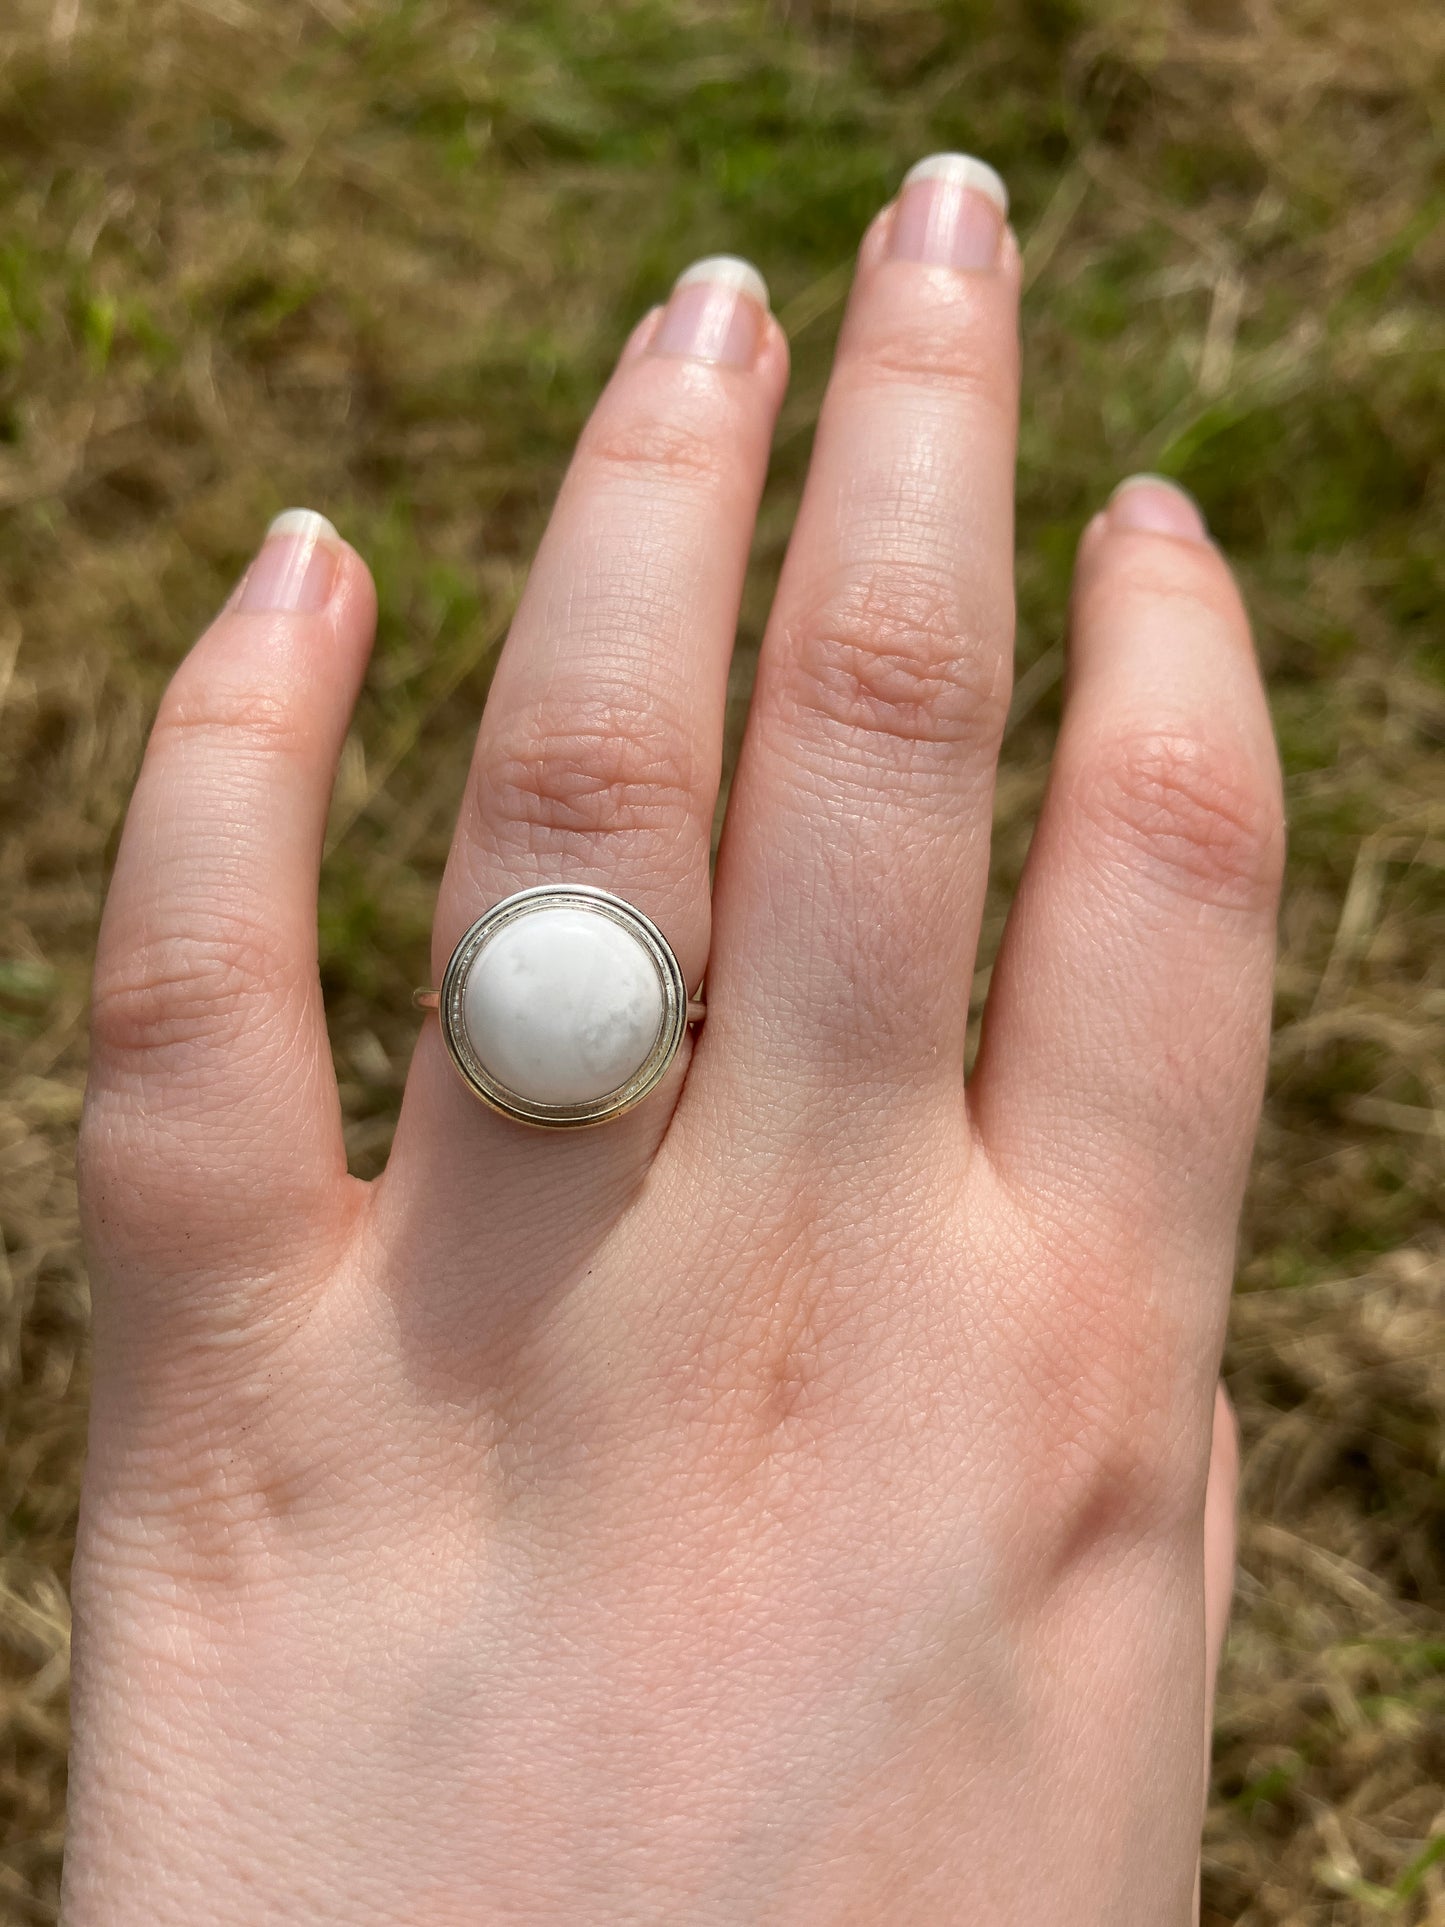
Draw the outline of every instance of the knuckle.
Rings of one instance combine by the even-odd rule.
[[[681,829],[701,815],[700,785],[692,764],[688,734],[670,718],[640,709],[635,701],[593,692],[584,699],[558,702],[557,712],[532,710],[510,721],[486,747],[478,765],[478,805],[483,819],[500,833],[543,855],[574,843],[624,836],[660,846],[674,844]]]
[[[703,419],[691,420],[640,412],[619,411],[596,421],[584,445],[584,461],[599,481],[619,480],[664,486],[707,484],[719,479],[725,469],[724,438],[715,422]]]
[[[1187,1528],[1197,1519],[1208,1455],[1207,1403],[1201,1406],[1183,1357],[1181,1335],[1171,1322],[1133,1299],[1110,1310],[1099,1304],[1079,1321],[1094,1332],[1066,1361],[1038,1359],[1047,1422],[1034,1428],[1023,1454],[1027,1474],[1019,1486],[1030,1532],[1056,1571],[1060,1572],[1108,1541],[1149,1539]]]
[[[1248,628],[1237,586],[1221,554],[1210,546],[1167,542],[1138,531],[1127,538],[1117,536],[1107,564],[1082,584],[1084,597],[1100,627],[1113,625],[1121,608],[1147,610],[1151,621],[1165,628],[1176,622],[1183,633],[1198,633],[1201,628],[1218,634],[1221,626]]]
[[[273,1369],[279,1322],[263,1316],[247,1322],[233,1293],[221,1291],[228,1322],[187,1315],[172,1331],[160,1371],[147,1361],[147,1396],[129,1440],[128,1469],[140,1478],[124,1491],[125,1504],[103,1503],[91,1523],[111,1585],[153,1587],[162,1575],[185,1610],[202,1614],[242,1597],[263,1597],[276,1579],[277,1534],[348,1486],[359,1466],[354,1445],[317,1433],[295,1401],[276,1389],[282,1375]]]
[[[1123,736],[1095,759],[1079,781],[1077,799],[1084,817],[1132,870],[1146,869],[1170,891],[1221,908],[1259,909],[1272,903],[1279,886],[1284,850],[1284,825],[1279,790],[1272,773],[1233,748],[1224,748],[1185,731],[1151,730]]]
[[[289,990],[296,973],[275,933],[239,912],[214,910],[208,916],[195,918],[190,929],[137,945],[118,955],[104,956],[97,968],[92,991],[90,1030],[93,1051],[112,1065],[138,1060],[145,1062],[203,1045],[212,1048],[238,1045],[254,1031],[258,1000]]]
[[[992,315],[979,305],[980,290],[950,289],[946,298],[923,301],[902,316],[890,312],[887,328],[859,342],[848,355],[848,379],[870,387],[898,385],[948,391],[949,396],[985,411],[999,410],[1011,425],[1017,390],[1017,333],[1011,321],[1006,335],[1001,335]]]
[[[279,690],[230,683],[213,675],[188,675],[184,666],[164,693],[152,730],[152,747],[162,749],[173,743],[223,741],[232,749],[241,744],[264,752],[285,754],[304,750],[305,736],[295,705]]]
[[[1049,1566],[1058,1575],[1111,1543],[1157,1541],[1197,1530],[1202,1508],[1208,1437],[1195,1426],[1188,1431],[1169,1415],[1132,1413],[1109,1426],[1094,1423],[1057,1449],[1047,1485],[1041,1481],[1035,1491],[1035,1522]]]
[[[956,584],[924,569],[912,572],[891,568],[852,572],[789,626],[783,657],[792,668],[784,686],[790,724],[816,718],[828,728],[922,745],[974,745],[992,751],[1001,735],[1008,704],[1007,652],[999,632],[1011,625],[1011,617],[992,623],[971,621],[961,606]]]

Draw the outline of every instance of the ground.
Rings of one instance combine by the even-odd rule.
[[[986,0],[478,5],[427,0],[8,0],[0,25],[0,995],[4,1271],[0,1271],[0,1913],[8,1923],[54,1920],[62,1820],[67,1652],[65,1581],[85,1405],[85,1291],[70,1156],[84,1065],[86,980],[99,894],[157,690],[280,506],[324,508],[377,567],[382,641],[339,781],[322,908],[324,974],[356,1168],[383,1160],[416,1019],[409,1006],[474,717],[567,448],[629,324],[691,257],[744,251],[767,272],[796,356],[741,634],[733,735],[801,473],[857,233],[915,157],[943,146],[981,152],[1008,178],[1026,258],[1026,401],[1021,453],[1019,689],[1000,786],[992,942],[1026,843],[1057,715],[1066,582],[1077,532],[1118,476],[1147,466],[1186,482],[1241,568],[1273,692],[1292,822],[1271,1085],[1244,1234],[1227,1370],[1247,1450],[1239,1600],[1220,1697],[1203,1891],[1211,1927],[1445,1923],[1445,1157],[1445,483],[1444,17],[1433,0]]]

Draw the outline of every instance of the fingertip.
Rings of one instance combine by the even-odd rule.
[[[271,520],[253,558],[237,582],[221,613],[228,616],[356,618],[375,611],[375,590],[369,568],[360,554],[328,517],[312,509],[295,507],[283,510]]]
[[[758,313],[756,344],[745,372],[759,377],[765,386],[782,385],[788,376],[790,356],[786,332],[770,308],[763,306]],[[632,330],[618,358],[617,372],[628,370],[664,349],[661,334],[667,323],[667,304],[656,304],[645,313]],[[760,275],[749,264],[738,261],[738,270],[747,270],[747,281],[739,272],[735,291],[751,307],[757,307],[753,284],[767,292]],[[689,268],[679,279],[678,286],[696,288],[699,282],[687,278],[695,271]],[[708,267],[707,261],[694,266]]]
[[[312,510],[288,509],[275,516],[233,593],[178,666],[160,711],[163,719],[177,707],[209,710],[228,691],[244,713],[263,691],[267,701],[289,708],[300,725],[319,728],[321,742],[345,729],[366,672],[376,634],[377,594],[372,574],[362,555],[328,518]]]
[[[1107,526],[1114,531],[1160,534],[1201,545],[1208,545],[1210,540],[1207,524],[1198,503],[1181,485],[1167,477],[1150,473],[1139,473],[1125,478],[1115,489],[1104,512]]]
[[[752,263],[737,255],[710,255],[693,262],[678,275],[646,350],[649,354],[748,374],[756,369],[771,313],[770,295],[763,275]]]
[[[323,610],[335,589],[342,552],[341,538],[327,517],[307,508],[287,508],[273,518],[232,599],[231,609],[239,614],[311,615]]]
[[[1155,601],[1183,597],[1215,613],[1252,653],[1252,635],[1248,612],[1229,559],[1212,539],[1199,506],[1188,492],[1168,478],[1141,473],[1124,479],[1085,527],[1076,552],[1071,621],[1071,652],[1089,644],[1090,635],[1111,625],[1110,611],[1141,596]],[[1161,644],[1170,631],[1160,629]]]
[[[1120,481],[1103,507],[1091,516],[1080,535],[1075,560],[1075,595],[1092,597],[1096,589],[1105,592],[1116,577],[1141,573],[1154,580],[1176,575],[1200,585],[1217,577],[1221,582],[1233,580],[1227,561],[1210,536],[1202,513],[1191,495],[1167,478],[1141,473]]]

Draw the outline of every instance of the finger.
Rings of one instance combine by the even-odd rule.
[[[691,989],[702,977],[710,941],[709,853],[720,773],[727,678],[747,558],[776,414],[786,379],[786,348],[756,269],[724,257],[699,263],[681,277],[664,311],[639,329],[580,440],[493,681],[437,913],[433,963],[441,970],[460,935],[494,901],[528,885],[582,883],[619,893],[652,918],[675,949]],[[631,1163],[666,1119],[663,1093],[606,1129],[607,1144],[566,1149],[486,1112],[454,1080],[433,1025],[418,1058],[393,1160],[474,1159],[479,1141],[556,1169],[600,1161],[603,1171]]]
[[[1065,713],[1045,804],[991,983],[972,1095],[974,1114],[987,1149],[1015,1182],[1047,1205],[1078,1251],[1096,1234],[1103,1250],[1144,1247],[1152,1276],[1177,1272],[1208,1287],[1203,1309],[1217,1334],[1231,1270],[1234,1228],[1261,1096],[1269,1022],[1275,913],[1284,845],[1280,777],[1268,713],[1244,610],[1228,569],[1187,496],[1145,477],[1121,490],[1083,539],[1077,568]],[[1213,1372],[1213,1340],[1196,1353],[1199,1372]]]
[[[766,1102],[780,1075],[831,1090],[883,1067],[886,1082],[933,1077],[959,1088],[969,975],[984,889],[994,769],[1009,687],[1012,638],[1012,505],[1018,381],[1018,252],[1005,224],[1003,184],[982,163],[948,155],[920,165],[866,239],[821,419],[806,491],[762,652],[758,681],[719,860],[707,1053],[728,1051]]]
[[[781,333],[768,314],[762,277],[742,263],[726,259],[701,262],[682,277],[664,314],[624,358],[580,440],[489,693],[439,912],[435,962],[443,965],[456,937],[497,895],[535,883],[586,882],[626,894],[662,926],[694,984],[706,962],[710,917],[707,878],[711,825],[720,773],[726,683],[747,557],[787,362]]]
[[[255,1263],[268,1249],[296,1250],[334,1229],[346,1162],[317,970],[317,875],[334,769],[367,660],[374,626],[374,595],[366,568],[321,516],[293,510],[278,518],[234,597],[180,666],[161,704],[124,829],[100,935],[93,995],[90,1078],[82,1148],[85,1201],[110,1259],[148,1279],[194,1264]]]

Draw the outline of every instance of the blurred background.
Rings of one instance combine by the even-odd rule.
[[[86,1283],[75,1231],[72,1147],[85,1061],[85,991],[97,906],[150,713],[166,676],[282,505],[324,509],[375,565],[381,641],[338,786],[322,903],[322,962],[355,1168],[382,1164],[416,1025],[407,995],[425,976],[429,911],[488,674],[571,442],[629,326],[694,256],[738,250],[766,271],[795,354],[734,675],[734,741],[860,231],[914,158],[943,147],[979,152],[1007,177],[1028,270],[1019,535],[1019,685],[1000,782],[991,946],[1027,842],[1057,717],[1066,585],[1078,530],[1123,473],[1160,468],[1192,488],[1241,570],[1274,694],[1292,826],[1271,1088],[1247,1217],[1227,1370],[1247,1448],[1238,1604],[1220,1698],[1203,1893],[1210,1927],[1445,1922],[1445,639],[1445,138],[1445,16],[1436,0],[1020,0],[470,4],[456,0],[6,0],[0,16],[0,944],[0,1260],[0,1920],[53,1922],[62,1831],[68,1635],[65,1587],[86,1401]]]

